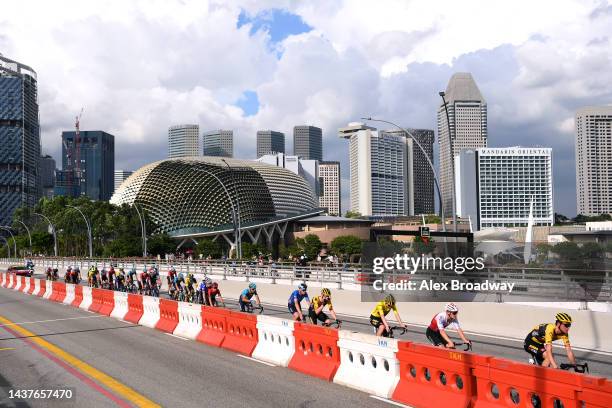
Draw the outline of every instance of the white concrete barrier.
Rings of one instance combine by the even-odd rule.
[[[144,312],[143,315],[139,321],[139,325],[143,325],[154,329],[156,325],[160,318],[159,298],[148,296],[143,296],[143,308]]]
[[[9,274],[9,280],[7,286],[9,289],[12,286],[15,278],[15,275],[13,274]]]
[[[64,304],[71,305],[75,298],[75,285],[73,284],[66,284],[66,296],[64,300],[63,301]]]
[[[338,345],[340,349],[340,366],[334,378],[333,382],[386,398],[390,398],[400,378],[399,365],[396,355],[398,350],[397,339],[380,338],[373,335],[340,330]]]
[[[123,320],[128,311],[128,294],[123,292],[114,292],[114,307],[110,315],[112,317]]]
[[[293,335],[294,326],[294,322],[286,319],[262,315],[257,315],[258,343],[251,357],[285,367],[287,367],[295,351],[295,339]]]
[[[79,306],[79,308],[86,310],[88,310],[91,305],[93,301],[92,292],[92,288],[87,286],[83,286],[83,298]]]
[[[13,289],[13,290],[18,291],[20,291],[22,287],[22,276],[16,276],[16,274],[14,278],[16,281],[16,285]]]
[[[51,296],[53,291],[52,288],[52,281],[50,280],[45,280],[44,282],[46,286],[46,288],[45,292],[43,296],[44,299],[49,299]]]
[[[32,293],[33,296],[37,296],[39,294],[41,287],[41,280],[39,279],[35,279],[34,284],[34,289]]]
[[[201,305],[178,302],[178,308],[179,322],[173,333],[174,335],[190,339],[195,340],[202,329],[202,320],[201,315],[202,309]]]
[[[1,272],[0,273],[0,286],[3,287],[4,287],[4,282],[6,274],[7,273]]]
[[[27,293],[30,288],[31,284],[31,279],[30,277],[26,277],[25,284],[22,289],[21,291],[24,293]]]

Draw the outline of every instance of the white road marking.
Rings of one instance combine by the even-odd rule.
[[[87,319],[103,317],[105,317],[101,315],[98,315],[94,316],[81,317],[67,318],[55,319],[36,321],[25,322],[6,324],[5,326],[4,324],[0,325],[0,327],[3,327],[17,325],[32,324],[50,322],[81,319]]]
[[[393,401],[392,401],[388,399],[373,395],[370,395],[371,398],[379,400],[396,406],[407,408],[411,408],[413,407]]]
[[[238,356],[245,359],[246,359],[263,364],[268,366],[275,367],[276,367],[276,365],[266,362],[253,358],[239,354],[236,355]]]
[[[178,336],[171,333],[163,333],[165,334],[182,340],[186,341],[190,340],[189,339]]]

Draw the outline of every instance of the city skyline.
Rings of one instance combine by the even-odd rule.
[[[212,2],[210,6],[187,2],[147,8],[143,14],[130,1],[111,9],[100,3],[77,7],[42,5],[33,12],[23,4],[8,4],[0,20],[0,54],[31,65],[41,76],[39,97],[43,150],[59,160],[61,156],[57,138],[61,131],[73,128],[74,117],[84,105],[83,129],[106,129],[117,137],[117,167],[132,169],[165,157],[167,128],[176,123],[199,123],[202,129],[235,129],[235,157],[253,158],[256,130],[273,128],[289,135],[294,126],[306,122],[323,129],[324,159],[342,162],[342,202],[348,203],[348,152],[336,135],[336,129],[363,116],[377,116],[415,128],[436,128],[435,113],[440,101],[438,95],[454,72],[471,72],[488,103],[488,146],[495,147],[516,145],[553,147],[554,156],[555,210],[570,216],[575,214],[574,113],[583,106],[609,105],[612,101],[608,51],[612,22],[611,6],[600,2],[563,1],[552,8],[544,4],[530,5],[530,13],[517,25],[499,26],[523,7],[519,4],[494,5],[482,1],[476,7],[489,17],[485,21],[465,9],[444,3],[422,7],[422,3],[386,2],[360,5],[340,2],[326,6],[326,13],[316,13],[303,1],[286,6],[278,2],[234,3]],[[158,38],[160,29],[165,40],[147,46],[123,41],[127,38]],[[159,55],[173,55],[170,61],[159,59]],[[229,46],[237,52],[224,55]],[[47,39],[42,48],[39,38]]]

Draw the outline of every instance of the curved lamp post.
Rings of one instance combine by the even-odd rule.
[[[0,236],[0,238],[2,238],[5,243],[7,247],[8,254],[8,258],[11,258],[10,245],[8,241],[4,236]]]
[[[40,217],[46,220],[51,228],[54,241],[54,256],[57,257],[58,255],[58,249],[57,240],[56,229],[55,227],[49,218],[44,215],[39,213],[33,212],[32,214]]]
[[[19,220],[14,220],[17,222],[21,224],[25,229],[28,235],[29,239],[30,254],[32,251],[32,241],[30,232],[27,226],[24,222]]]
[[[442,99],[444,107],[447,120],[447,125],[449,144],[449,152],[451,171],[451,180],[450,180],[452,188],[452,206],[453,228],[454,232],[457,232],[456,204],[455,187],[455,181],[454,162],[452,141],[450,123],[448,110],[447,103],[445,99],[445,92],[440,90],[439,94]]]
[[[65,206],[76,210],[82,215],[82,216],[85,221],[87,228],[88,235],[89,257],[93,258],[92,237],[92,233],[90,224],[83,212],[77,207],[75,206],[67,205]]]
[[[238,198],[238,194],[236,188],[236,183],[234,183],[234,188],[233,188],[236,200],[237,214],[237,225],[238,241],[238,245],[237,250],[239,259],[242,259],[242,250],[241,246],[242,236],[241,230],[240,207],[240,203]],[[227,163],[225,159],[221,159],[222,162],[226,164],[226,165],[230,170],[230,175],[234,181],[234,175],[231,171],[231,166]]]
[[[406,129],[390,121],[380,119],[376,119],[369,117],[360,118],[363,120],[386,123],[396,127],[407,134],[413,140],[414,140],[418,147],[421,151],[426,159],[433,173],[434,181],[440,204],[440,214],[442,226],[442,231],[446,232],[445,222],[444,211],[441,193],[439,186],[439,184],[434,166],[429,157],[425,151],[416,137],[410,132]]]
[[[203,172],[215,178],[219,183],[222,187],[229,199],[231,207],[232,213],[233,223],[235,238],[235,243],[237,254],[241,254],[240,241],[239,242],[236,211],[235,207],[230,194],[226,187],[219,177],[210,171],[202,168],[194,168],[194,170]]]
[[[133,203],[134,208],[135,208],[140,220],[141,225],[141,229],[143,254],[143,258],[147,258],[147,245],[146,228],[146,224],[144,216],[144,209],[142,209],[142,215],[141,213],[136,204],[137,203]]]
[[[11,236],[13,240],[14,246],[14,253],[15,257],[17,257],[17,253],[16,242],[15,238],[9,226],[0,226],[0,229],[7,231]]]

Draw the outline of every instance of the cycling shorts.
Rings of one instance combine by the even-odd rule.
[[[371,315],[370,318],[370,324],[376,328],[378,329],[378,327],[382,324],[382,320],[381,318],[377,316]]]
[[[524,344],[524,350],[532,356],[538,365],[542,365],[544,359],[545,346],[532,340],[531,332],[526,338]]]
[[[429,341],[435,346],[444,345],[447,343],[441,335],[440,332],[437,332],[428,327],[426,331],[426,336]]]
[[[329,318],[327,314],[323,312],[321,312],[317,315],[312,307],[309,311],[309,316],[312,322],[312,323],[316,325],[318,320],[319,322],[325,323]]]

